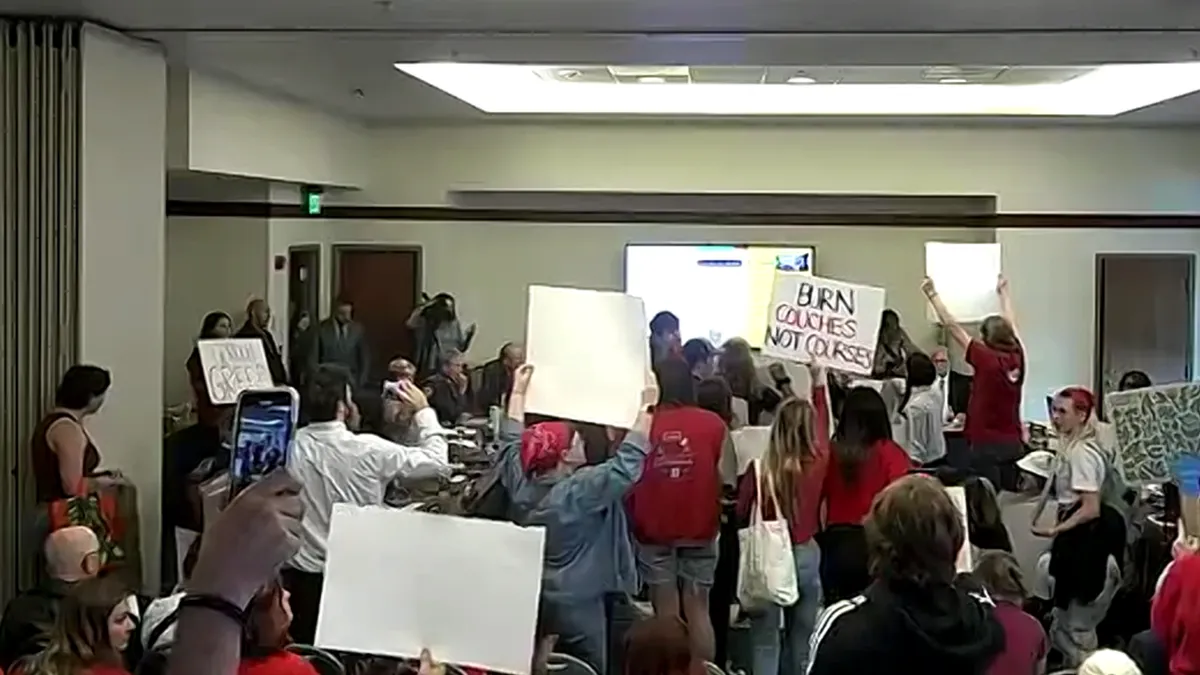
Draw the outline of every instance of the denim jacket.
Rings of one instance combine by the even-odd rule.
[[[523,525],[543,526],[546,530],[542,593],[550,599],[566,600],[596,597],[611,592],[636,593],[639,584],[632,539],[624,502],[629,491],[641,476],[648,445],[646,435],[630,432],[613,456],[600,464],[582,467],[568,475],[533,477],[526,475],[521,464],[520,445],[524,425],[507,418],[503,421],[500,435],[503,469],[501,480],[512,500],[514,521]]]

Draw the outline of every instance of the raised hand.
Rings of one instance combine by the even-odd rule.
[[[534,366],[530,364],[522,364],[515,372],[513,378],[513,385],[512,394],[523,395],[527,393],[530,381],[534,371]]]
[[[428,401],[424,392],[412,382],[407,380],[399,381],[395,390],[399,399],[419,411],[429,407]]]
[[[926,276],[921,283],[921,290],[927,297],[931,298],[938,293],[937,292],[935,285],[932,279]]]

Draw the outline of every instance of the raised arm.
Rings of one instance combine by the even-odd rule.
[[[939,321],[949,332],[952,338],[961,345],[964,349],[970,344],[971,338],[967,332],[956,320],[942,301],[931,278],[926,277],[923,281],[921,287],[922,291],[926,296],[938,317]]]
[[[406,326],[412,330],[417,330],[421,328],[425,325],[425,318],[423,312],[429,305],[428,301],[423,301],[416,306],[410,314],[406,321]]]
[[[830,431],[831,423],[829,409],[828,378],[826,370],[823,366],[814,363],[809,365],[811,401],[814,408],[815,424],[816,428],[814,433],[817,443],[827,448],[831,435]]]
[[[997,291],[999,297],[1002,317],[1008,322],[1016,339],[1020,340],[1015,314],[1010,292],[1008,280],[1002,275],[998,278]]]
[[[434,412],[420,388],[406,380],[398,383],[398,395],[403,403],[415,409],[413,423],[417,431],[417,442],[415,446],[402,445],[372,434],[364,434],[359,437],[371,447],[370,464],[381,479],[388,480],[397,476],[417,478],[449,475],[448,442]]]

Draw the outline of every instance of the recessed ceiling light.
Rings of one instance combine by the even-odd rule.
[[[813,84],[816,82],[815,78],[802,74],[798,74],[788,78],[787,83],[792,84]]]
[[[582,74],[580,70],[574,69],[562,69],[557,71],[558,76],[564,79],[574,79],[580,77]]]
[[[645,86],[619,86],[613,82],[568,81],[542,77],[546,66],[514,64],[442,63],[396,63],[395,68],[447,93],[484,112],[494,114],[784,116],[826,115],[935,116],[1057,116],[1110,117],[1200,91],[1200,62],[1097,65],[1069,79],[1028,84],[982,83],[970,86],[942,86],[940,82],[851,84],[815,83],[799,87],[780,84],[699,82],[683,86],[655,86],[668,80],[664,76],[641,75],[639,82],[652,81]]]
[[[637,78],[637,82],[645,84],[662,84],[666,82],[666,78],[659,76],[642,76]]]
[[[963,84],[967,83],[967,80],[963,78],[954,77],[952,78],[943,78],[939,80],[939,83],[944,84]]]

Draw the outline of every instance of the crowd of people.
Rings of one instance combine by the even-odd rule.
[[[1129,585],[1130,549],[1140,497],[1123,483],[1117,450],[1096,415],[1096,397],[1082,387],[1066,387],[1050,401],[1058,450],[1030,452],[1020,409],[1027,364],[1006,282],[997,284],[1003,312],[984,321],[976,338],[957,322],[927,278],[920,288],[974,371],[964,403],[950,401],[947,350],[918,348],[890,309],[883,318],[872,378],[858,379],[810,363],[804,387],[782,363],[761,364],[745,339],[682,341],[678,318],[664,311],[649,321],[651,359],[636,420],[626,429],[527,415],[525,397],[538,372],[513,342],[470,378],[465,355],[476,331],[461,327],[450,295],[430,297],[408,318],[418,350],[390,362],[386,382],[371,383],[365,341],[346,301],[319,326],[303,326],[290,374],[269,331],[269,307],[255,300],[240,331],[223,312],[205,317],[200,338],[261,338],[274,378],[302,389],[304,425],[295,434],[288,466],[246,489],[206,523],[191,483],[219,471],[228,436],[229,411],[208,401],[197,352],[186,363],[197,398],[198,431],[184,431],[164,469],[166,523],[204,531],[187,554],[181,579],[154,598],[129,593],[111,572],[102,527],[68,526],[48,532],[43,551],[43,580],[9,603],[0,622],[0,672],[24,675],[119,675],[130,672],[181,675],[315,675],[317,670],[295,645],[311,645],[315,637],[334,504],[381,505],[393,480],[444,480],[452,471],[445,428],[498,406],[502,411],[487,490],[500,498],[469,514],[546,528],[542,584],[531,671],[544,674],[554,652],[576,657],[598,675],[698,675],[707,667],[753,675],[824,675],[864,672],[1026,675],[1062,669],[1102,675],[1200,674],[1200,604],[1190,602],[1200,583],[1196,540],[1181,536],[1156,592],[1147,630],[1111,638],[1100,631],[1118,594]],[[52,410],[34,432],[31,448],[39,504],[82,498],[125,480],[118,472],[100,472],[101,456],[83,421],[100,410],[112,376],[95,366],[74,366],[64,375]],[[754,520],[785,521],[796,588],[794,603],[754,602],[739,590],[739,532]],[[444,672],[433,653],[410,665],[377,659],[356,662],[363,672]],[[737,440],[745,427],[765,427],[766,447],[749,461]],[[646,598],[649,614],[625,630],[614,615]],[[1006,503],[1029,503],[1031,518],[1015,527],[1000,515]],[[947,451],[946,432],[960,426],[969,448],[964,454]],[[1023,562],[1019,541],[1042,542],[1031,563]],[[946,487],[963,487],[965,515]],[[1139,372],[1122,379],[1129,387],[1148,386]],[[739,632],[748,637],[741,656],[730,637]]]

